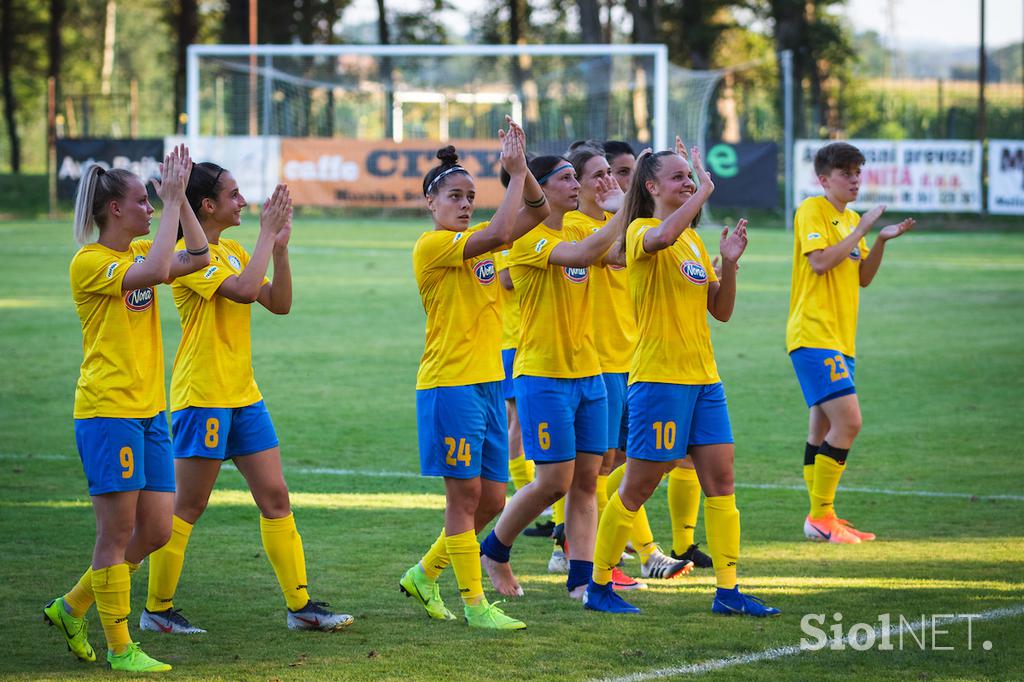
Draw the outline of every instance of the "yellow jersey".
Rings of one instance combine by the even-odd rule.
[[[579,241],[589,235],[569,226],[555,231],[541,223],[513,244],[509,257],[509,268],[519,303],[521,315],[520,339],[513,371],[514,378],[523,375],[554,378],[576,378],[600,375],[601,367],[594,340],[592,313],[589,291],[590,268],[565,267],[548,263],[551,252],[559,243]]]
[[[518,298],[514,289],[508,290],[501,286],[499,280],[499,296],[502,319],[502,337],[501,350],[518,348],[520,324],[520,312]],[[508,257],[510,253],[509,248],[494,252],[495,269],[499,273],[508,268]]]
[[[165,409],[163,348],[157,299],[154,287],[146,287],[126,292],[121,289],[126,271],[135,263],[143,261],[152,244],[151,240],[132,241],[127,251],[119,252],[97,243],[84,245],[71,260],[70,279],[72,295],[82,327],[84,356],[76,389],[74,411],[74,419],[101,417],[128,418],[150,418]]]
[[[498,282],[492,254],[486,253],[467,260],[462,256],[470,234],[486,227],[485,223],[473,226],[464,231],[435,230],[421,234],[413,249],[413,268],[427,318],[425,347],[417,376],[417,389],[466,385],[503,380],[504,376],[501,354],[502,318],[498,300],[500,286]]]
[[[639,381],[693,385],[713,384],[720,381],[714,356],[707,319],[708,286],[718,280],[702,240],[692,228],[686,228],[672,246],[654,253],[647,253],[643,248],[644,234],[662,222],[654,218],[640,218],[629,224],[626,236],[627,275],[639,333],[638,342],[629,374],[629,384]]]
[[[837,244],[847,237],[859,223],[860,216],[848,207],[842,214],[824,197],[812,197],[805,200],[798,209],[794,222],[794,250],[790,304],[787,325],[787,353],[802,347],[833,349],[851,357],[855,355],[855,342],[859,305],[860,283],[860,263],[868,256],[869,249],[863,237],[841,263],[822,275],[816,275],[806,254]]]
[[[172,283],[172,291],[182,326],[182,335],[173,366],[171,384],[171,410],[175,411],[189,407],[208,407],[231,408],[247,406],[263,399],[255,381],[251,358],[250,305],[236,302],[215,293],[228,277],[240,275],[249,261],[249,255],[237,241],[221,238],[217,244],[210,243],[210,266],[178,278]],[[176,248],[185,249],[184,242],[180,240]]]
[[[637,329],[630,297],[625,266],[605,264],[602,259],[591,268],[591,292],[595,341],[603,373],[624,373],[629,371],[636,345]],[[570,225],[588,234],[599,231],[612,218],[612,214],[605,212],[603,219],[595,219],[579,211],[571,211],[564,216],[564,225]]]

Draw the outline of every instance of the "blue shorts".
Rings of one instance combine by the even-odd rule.
[[[515,400],[513,373],[513,368],[517,350],[516,348],[509,348],[501,351],[503,365],[505,374],[505,378],[502,382],[502,391],[504,400]]]
[[[467,479],[479,477],[496,482],[509,481],[507,430],[507,418],[502,396],[502,382],[495,381],[461,386],[439,387],[416,391],[418,438],[422,475]]]
[[[583,452],[604,455],[608,444],[608,416],[606,388],[600,375],[580,378],[551,378],[521,375],[515,379],[518,411],[520,420],[524,452],[527,458],[544,464],[574,460],[578,452]]]
[[[856,393],[854,382],[855,359],[851,356],[847,356],[835,350],[803,347],[796,349],[789,354],[807,405],[811,407],[836,398]]]
[[[616,448],[625,450],[628,430],[627,388],[628,373],[604,373],[602,377],[606,388],[608,403],[608,449]]]
[[[685,457],[692,446],[732,443],[733,438],[724,389],[721,383],[705,385],[690,385],[644,382],[636,382],[628,387],[628,402],[629,424],[627,452],[629,457],[646,460],[667,462]]]
[[[235,408],[189,407],[172,412],[173,453],[175,458],[187,458],[196,457],[223,460],[255,453],[277,447],[279,443],[271,418],[263,400],[251,405]]]
[[[116,418],[98,417],[74,420],[75,438],[91,496],[115,492],[142,490],[162,492],[175,492],[174,468],[165,411],[150,418]]]

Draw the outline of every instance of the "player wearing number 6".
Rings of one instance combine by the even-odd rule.
[[[630,224],[624,236],[628,283],[638,327],[638,341],[629,374],[627,463],[624,478],[602,515],[594,555],[594,573],[583,600],[588,609],[616,613],[640,612],[612,591],[612,572],[630,535],[639,509],[678,460],[691,457],[705,495],[705,526],[718,588],[711,608],[715,613],[772,616],[780,612],[739,591],[737,581],[741,522],[735,502],[733,475],[734,446],[725,393],[718,375],[706,314],[724,322],[731,317],[735,299],[737,262],[747,245],[746,222],[742,219],[731,234],[724,228],[721,238],[722,276],[717,277],[701,238],[691,226],[696,224],[702,207],[714,188],[695,147],[691,159],[701,185],[697,186],[686,157],[670,151],[641,154],[623,212]]]
[[[509,131],[499,131],[502,165],[510,177],[503,201],[489,223],[470,226],[476,189],[472,178],[450,145],[437,153],[441,163],[430,170],[423,181],[423,191],[435,228],[421,235],[413,248],[413,267],[426,316],[426,340],[416,382],[416,405],[421,474],[443,477],[446,496],[444,528],[423,558],[400,578],[400,590],[417,600],[433,619],[454,619],[442,601],[436,579],[448,564],[452,564],[463,602],[466,621],[472,627],[505,630],[523,629],[527,626],[486,601],[482,586],[478,532],[502,510],[509,476],[507,426],[502,389],[503,370],[501,353],[502,323],[499,302],[499,285],[492,253],[508,246],[546,216],[548,211],[539,187],[526,167],[524,131],[508,117]]]
[[[251,257],[238,242],[223,237],[222,232],[238,224],[246,203],[232,174],[214,163],[197,164],[186,192],[188,202],[199,217],[210,244],[212,260],[209,267],[174,282],[173,291],[182,326],[182,336],[174,364],[171,389],[172,428],[177,489],[174,501],[173,531],[169,542],[151,556],[147,604],[140,621],[141,629],[173,634],[188,634],[205,632],[189,623],[173,603],[193,527],[203,513],[224,460],[231,459],[245,478],[260,512],[260,528],[264,549],[277,577],[287,605],[286,623],[290,629],[333,631],[351,624],[352,616],[330,612],[308,597],[304,551],[290,506],[288,490],[282,474],[279,440],[252,371],[250,327],[251,303],[258,302],[273,314],[288,314],[293,299],[287,246],[291,230],[291,201],[286,187],[280,184],[262,208],[259,234]],[[274,281],[265,277],[271,257],[274,262]]]
[[[805,199],[795,215],[792,287],[787,332],[787,348],[810,413],[803,472],[810,499],[810,510],[803,527],[806,538],[841,544],[854,544],[875,538],[874,534],[860,531],[836,515],[834,504],[836,492],[852,444],[861,427],[861,415],[854,383],[855,341],[859,302],[859,288],[868,286],[880,267],[885,243],[914,228],[913,218],[881,229],[871,249],[867,247],[865,237],[886,207],[880,205],[861,216],[846,206],[857,198],[864,156],[856,147],[839,141],[822,147],[816,154],[813,166],[826,195]]]
[[[129,634],[130,576],[149,553],[162,545],[170,534],[174,478],[165,409],[163,349],[155,286],[209,264],[207,241],[184,199],[190,164],[187,148],[180,146],[164,159],[158,193],[165,206],[155,239],[135,240],[148,233],[152,212],[146,188],[138,177],[125,170],[106,170],[95,164],[83,172],[75,204],[75,238],[82,246],[72,260],[70,271],[72,295],[82,324],[84,357],[75,395],[74,432],[96,518],[97,534],[91,565],[71,591],[44,607],[44,621],[59,628],[74,656],[89,662],[97,658],[89,643],[86,613],[94,601],[107,639],[107,660],[112,669],[133,672],[162,672],[172,668],[142,652]],[[175,232],[180,218],[184,226],[185,245],[181,251],[174,253]],[[91,242],[94,224],[100,229],[97,241]]]

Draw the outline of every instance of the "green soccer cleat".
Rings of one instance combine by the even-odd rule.
[[[454,614],[447,609],[440,595],[438,583],[429,579],[425,574],[419,563],[418,563],[406,571],[400,581],[400,590],[408,596],[414,597],[425,609],[428,615],[433,619],[446,620],[455,620]]]
[[[44,622],[51,626],[56,626],[64,635],[69,650],[78,658],[83,661],[92,662],[96,660],[96,653],[87,640],[88,630],[88,621],[84,618],[76,618],[69,614],[64,607],[64,601],[62,597],[53,600],[43,608]]]
[[[129,672],[164,672],[172,670],[172,666],[154,659],[141,650],[137,642],[133,642],[123,653],[115,655],[108,649],[107,660],[112,670],[117,670]]]
[[[477,605],[465,605],[464,611],[466,620],[469,626],[487,629],[504,630],[519,630],[527,628],[526,623],[508,616],[496,604],[490,604],[484,599]]]

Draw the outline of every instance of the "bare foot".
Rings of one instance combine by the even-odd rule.
[[[516,579],[508,562],[502,563],[496,561],[485,555],[481,555],[481,564],[486,571],[496,591],[502,595],[508,597],[514,597],[523,596],[524,592]]]

